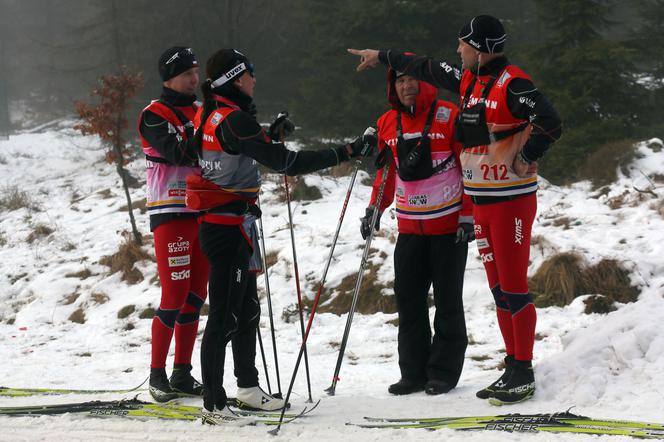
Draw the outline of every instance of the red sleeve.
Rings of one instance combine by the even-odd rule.
[[[382,179],[386,169],[389,168],[387,178],[379,210],[381,213],[391,205],[394,199],[396,176],[395,165],[392,156],[392,152],[388,152],[388,160],[385,166],[377,171],[376,178],[375,176],[370,202],[370,206],[375,206],[378,193]],[[379,152],[385,149],[391,149],[381,140],[382,144],[380,148]]]

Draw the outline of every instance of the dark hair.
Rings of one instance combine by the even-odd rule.
[[[207,78],[201,85],[201,90],[204,101],[200,122],[200,126],[197,128],[195,136],[195,145],[200,155],[202,151],[203,129],[211,113],[215,110],[217,106],[213,96],[212,82],[230,70],[237,62],[237,57],[236,52],[232,49],[220,49],[209,58],[206,63],[206,72]],[[222,96],[226,92],[231,92],[234,87],[231,82],[229,82],[215,89],[215,92],[219,92]]]

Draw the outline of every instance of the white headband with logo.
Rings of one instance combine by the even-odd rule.
[[[212,88],[219,87],[230,81],[244,71],[247,70],[245,63],[243,62],[233,68],[228,72],[212,82],[211,84]]]

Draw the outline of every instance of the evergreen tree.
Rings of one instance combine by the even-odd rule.
[[[346,0],[335,2],[320,0],[303,0],[297,4],[301,14],[297,21],[305,25],[299,30],[303,44],[300,65],[303,76],[299,85],[297,97],[291,107],[294,119],[309,132],[322,136],[350,136],[362,130],[369,124],[374,124],[377,117],[387,109],[385,68],[379,67],[361,75],[354,72],[358,61],[346,52],[346,48],[393,48],[446,59],[456,63],[459,57],[455,55],[458,30],[471,14],[462,3],[443,0],[422,0],[418,1],[400,0]]]
[[[636,52],[624,42],[609,39],[611,23],[608,19],[611,9],[611,2],[596,0],[562,0],[555,2],[536,0],[540,22],[547,26],[548,32],[545,42],[531,50],[532,57],[529,71],[533,72],[536,84],[550,99],[560,114],[564,125],[564,135],[542,162],[542,174],[553,181],[566,181],[579,178],[578,171],[587,156],[609,140],[633,136],[640,119],[645,88],[637,82],[638,78],[634,63]]]

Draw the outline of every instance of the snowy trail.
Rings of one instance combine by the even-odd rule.
[[[396,350],[397,327],[389,324],[396,314],[355,315],[336,397],[329,397],[322,391],[329,386],[346,317],[317,313],[308,345],[314,396],[323,400],[312,415],[285,426],[278,437],[269,437],[263,427],[228,428],[205,427],[197,423],[149,422],[74,417],[0,418],[0,440],[22,441],[131,440],[168,441],[186,440],[363,441],[408,440],[533,441],[630,440],[619,436],[540,435],[413,430],[368,430],[344,425],[348,422],[360,422],[363,416],[444,416],[558,412],[575,405],[574,413],[598,417],[664,422],[664,329],[660,326],[664,313],[664,218],[657,212],[664,190],[644,177],[662,171],[664,152],[654,152],[643,144],[639,148],[640,157],[630,167],[629,176],[621,176],[605,195],[597,195],[586,182],[560,189],[543,181],[534,233],[546,239],[532,250],[532,272],[553,253],[574,250],[592,264],[604,258],[618,258],[632,270],[631,279],[642,288],[640,300],[607,315],[585,315],[582,297],[566,307],[539,309],[535,361],[538,390],[533,400],[507,408],[496,408],[474,397],[474,392],[497,377],[503,349],[477,249],[470,247],[464,292],[466,319],[471,342],[459,387],[446,395],[431,398],[422,393],[406,397],[390,397],[386,387],[399,378]],[[139,319],[141,310],[158,304],[160,289],[151,282],[157,272],[153,261],[143,261],[137,266],[146,277],[136,285],[127,285],[97,262],[101,257],[115,252],[128,225],[126,212],[118,211],[125,203],[113,168],[101,162],[100,146],[94,138],[80,136],[65,125],[56,131],[13,136],[0,144],[0,187],[6,190],[18,184],[41,209],[0,211],[0,352],[0,385],[17,387],[123,388],[138,384],[148,374],[150,319]],[[280,313],[295,302],[286,211],[277,201],[277,179],[268,178],[263,191],[264,226],[268,252],[276,252],[278,261],[270,270],[283,389],[287,386],[299,346],[299,324],[285,322]],[[312,298],[336,225],[349,178],[311,175],[305,181],[322,189],[323,200],[293,204],[303,292]],[[359,183],[368,175],[361,173],[348,209],[326,285],[330,289],[357,270],[363,246],[357,220],[363,214],[370,188]],[[385,284],[392,279],[395,220],[386,215],[373,245],[378,251],[371,260],[381,266],[377,278]],[[79,401],[103,397],[71,396],[0,399],[0,406]],[[264,304],[261,325],[274,389],[275,383],[266,309]],[[294,406],[304,405],[306,386],[302,365],[292,400]],[[40,223],[55,231],[28,244],[27,238]],[[230,395],[235,392],[230,351],[226,363],[226,385]],[[136,214],[141,232],[149,232],[147,215]],[[68,319],[77,308],[85,313],[83,325]],[[134,304],[135,312],[120,320],[118,310]],[[608,201],[619,196],[625,201],[621,208],[610,209]],[[142,176],[142,161],[130,164],[133,175]],[[569,218],[569,230],[554,224],[561,217]],[[198,345],[194,354],[194,374],[199,376]],[[133,189],[132,198],[143,199],[143,189]],[[654,197],[634,189],[652,189]],[[267,387],[259,365],[262,387]]]

